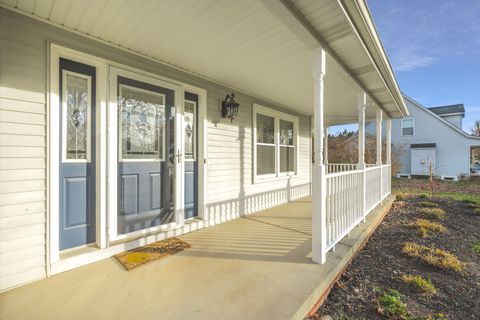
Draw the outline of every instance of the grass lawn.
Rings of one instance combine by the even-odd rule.
[[[458,200],[464,200],[468,199],[480,201],[480,180],[468,180],[455,182],[451,181],[434,180],[433,184],[434,188],[434,196],[439,197],[449,197]],[[392,178],[392,189],[393,193],[417,194],[430,192],[429,179],[404,179]]]
[[[392,208],[365,246],[357,255],[341,276],[314,318],[318,320],[325,315],[329,315],[335,320],[387,319],[413,320],[480,319],[480,209],[480,181],[467,181],[453,182],[435,181],[434,197],[430,199],[425,193],[429,190],[428,180],[419,179],[405,180],[394,179],[393,190],[398,196]]]

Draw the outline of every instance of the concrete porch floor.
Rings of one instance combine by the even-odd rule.
[[[155,261],[128,272],[113,258],[104,260],[27,285],[0,294],[0,319],[143,319],[189,319],[243,319],[302,319],[322,296],[361,245],[382,219],[394,200],[389,196],[381,206],[368,216],[367,222],[354,229],[350,237],[342,240],[334,252],[328,253],[326,265],[314,264],[311,260],[311,202],[309,198],[302,199],[213,227],[193,232],[180,237],[191,244],[192,248],[176,255]]]

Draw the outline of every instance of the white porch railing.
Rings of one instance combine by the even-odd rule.
[[[342,172],[328,173],[326,176],[326,251],[334,249],[335,245],[365,218],[375,207],[381,203],[384,198],[390,194],[391,182],[390,164],[365,168],[364,170],[348,170],[351,166],[345,166],[346,170]],[[334,166],[334,164],[329,164],[329,166]]]
[[[334,163],[332,164],[326,164],[326,168],[327,174],[332,173],[343,172],[348,171],[352,171],[357,169],[357,164],[344,164]]]

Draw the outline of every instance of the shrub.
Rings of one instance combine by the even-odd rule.
[[[473,244],[472,248],[475,253],[480,256],[480,242],[477,242]]]
[[[462,202],[469,204],[478,205],[480,205],[480,201],[473,199],[469,198],[465,198],[467,199],[463,199]]]
[[[417,233],[419,237],[423,238],[427,236],[429,231],[437,232],[445,232],[446,228],[442,225],[438,223],[423,219],[418,219],[410,226],[417,229]]]
[[[413,225],[419,228],[422,227],[430,231],[446,232],[446,229],[442,224],[423,219],[417,219]]]
[[[417,233],[418,237],[423,238],[427,237],[428,235],[428,231],[427,229],[423,227],[419,227],[417,230]]]
[[[409,256],[417,258],[431,265],[441,268],[446,269],[450,269],[458,272],[464,269],[465,264],[459,260],[455,255],[447,251],[435,248],[424,246],[412,242],[408,242],[404,244],[402,251]]]
[[[436,293],[436,289],[433,284],[432,284],[430,279],[425,279],[420,276],[409,275],[405,275],[401,278],[406,284],[426,294],[434,294]]]
[[[396,194],[396,201],[405,201],[407,197],[404,193],[400,193]]]
[[[445,211],[439,208],[423,208],[419,210],[419,214],[420,213],[426,216],[427,218],[443,220],[445,219]]]
[[[438,204],[428,201],[421,201],[423,202],[419,202],[418,205],[424,207],[438,207]]]
[[[428,193],[421,193],[417,195],[419,196],[417,197],[424,199],[428,199],[430,197]]]
[[[385,315],[388,319],[409,320],[413,319],[409,312],[405,303],[401,300],[402,298],[400,294],[397,290],[391,289],[389,291],[384,293],[378,300],[379,308],[379,313]]]

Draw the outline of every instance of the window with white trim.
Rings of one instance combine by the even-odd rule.
[[[402,136],[413,136],[414,134],[414,119],[403,119],[402,118],[401,123]]]
[[[254,104],[254,178],[275,178],[281,176],[290,176],[296,174],[298,146],[298,118],[293,116],[270,109]]]

